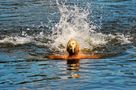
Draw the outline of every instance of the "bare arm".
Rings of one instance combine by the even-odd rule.
[[[92,54],[90,55],[80,55],[79,57],[82,59],[96,59],[103,58],[99,55]]]
[[[97,53],[93,53],[88,55],[83,54],[79,54],[75,56],[61,55],[54,55],[44,56],[47,58],[57,60],[73,60],[86,59],[98,59],[107,57],[115,55],[115,53],[108,53],[106,54],[102,53],[104,54]]]
[[[66,60],[68,56],[66,55],[51,55],[47,56],[47,58],[51,59],[60,60]]]
[[[89,55],[82,55],[81,53],[80,58],[83,59],[98,59],[108,57],[110,57],[116,54],[114,53],[100,53],[102,54],[98,53],[93,53]]]

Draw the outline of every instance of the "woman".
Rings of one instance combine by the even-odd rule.
[[[46,56],[50,59],[61,60],[72,60],[87,59],[96,59],[103,58],[110,55],[111,54],[103,54],[93,53],[89,55],[81,54],[80,51],[80,47],[78,42],[74,39],[70,39],[67,44],[67,49],[66,49],[68,53],[68,55],[52,55]]]

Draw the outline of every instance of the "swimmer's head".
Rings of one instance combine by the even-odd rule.
[[[79,52],[79,45],[77,41],[73,39],[70,39],[67,44],[67,50],[70,56],[71,55],[77,55]]]

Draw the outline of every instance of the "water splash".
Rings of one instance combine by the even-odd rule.
[[[70,40],[72,38],[76,39],[80,44],[82,50],[86,48],[92,50],[93,50],[94,47],[98,47],[107,43],[112,39],[116,38],[116,36],[114,35],[109,34],[109,35],[104,34],[96,32],[95,29],[98,27],[91,24],[89,23],[93,23],[88,21],[88,15],[92,15],[91,14],[88,9],[81,8],[75,5],[74,6],[64,5],[66,4],[59,5],[61,4],[57,3],[59,11],[60,11],[60,20],[52,29],[52,34],[49,36],[50,38],[53,42],[50,47],[51,49],[54,48],[59,51],[65,51],[66,45],[69,39]],[[119,37],[120,37],[124,44],[125,43],[129,43],[128,39],[126,39],[122,34],[121,36],[117,35]]]
[[[60,45],[64,45],[65,46],[68,40],[72,38],[73,38],[77,39],[80,43],[83,42],[85,42],[83,41],[89,37],[89,35],[90,31],[92,32],[93,30],[92,29],[90,30],[90,26],[89,23],[87,23],[87,17],[89,13],[89,12],[79,8],[75,6],[69,6],[63,5],[59,5],[58,7],[60,12],[60,16],[61,15],[59,23],[58,23],[52,28],[52,32],[51,39],[54,40],[53,47],[57,47],[56,48]],[[92,28],[96,28],[93,26],[91,26]]]
[[[7,35],[3,35],[3,37],[1,37],[0,42],[0,46],[3,45],[1,46],[5,45],[8,46],[6,45],[10,46],[9,45],[13,46],[22,45],[29,44],[33,44],[42,46],[46,46],[45,43],[47,41],[43,41],[43,40],[45,36],[45,35],[42,31],[36,34],[28,35],[26,31],[21,31],[21,34],[15,34],[11,35],[13,34]],[[30,29],[31,28],[27,28],[27,30],[30,30],[31,33],[31,30]]]
[[[80,7],[79,7],[76,5],[65,5],[65,3],[59,4],[57,0],[57,6],[59,10],[60,15],[60,19],[58,23],[52,27],[51,32],[53,33],[48,34],[43,32],[43,30],[36,34],[28,35],[27,32],[23,31],[22,31],[21,35],[15,35],[5,36],[4,38],[0,39],[0,43],[10,43],[14,45],[31,43],[37,45],[50,47],[50,50],[61,51],[59,52],[64,52],[66,47],[67,42],[72,38],[76,39],[80,44],[81,49],[88,49],[92,51],[94,48],[103,46],[109,43],[114,40],[116,43],[116,39],[121,44],[123,44],[130,43],[129,38],[130,37],[127,37],[122,34],[118,34],[114,35],[110,34],[104,34],[100,32],[95,31],[99,26],[93,24],[92,25],[93,21],[89,20],[89,16],[93,14],[88,11],[92,8],[87,8],[90,6],[84,7],[86,8]],[[51,28],[51,27],[47,25],[42,23],[41,26],[40,26],[36,26],[40,28],[42,26],[43,27],[45,26]],[[32,29],[28,28],[25,30],[31,32],[31,30]],[[114,43],[113,41],[112,43]]]

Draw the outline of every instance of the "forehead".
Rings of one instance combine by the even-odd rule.
[[[72,40],[68,43],[76,43],[76,41],[74,40]]]

